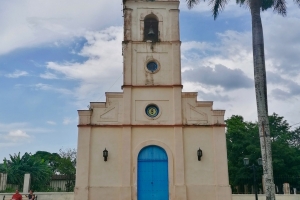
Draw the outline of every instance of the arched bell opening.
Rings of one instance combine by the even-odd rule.
[[[144,20],[144,41],[148,41],[157,42],[159,38],[158,23],[157,17],[153,14],[149,14],[151,15],[146,16]]]

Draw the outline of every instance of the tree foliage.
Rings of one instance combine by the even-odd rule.
[[[58,167],[58,171],[60,174],[67,175],[75,175],[76,171],[76,158],[77,154],[76,149],[65,149],[67,150],[60,149],[59,152],[60,158]]]
[[[22,157],[19,152],[18,154],[10,155],[10,159],[4,159],[4,170],[7,174],[8,180],[9,183],[14,184],[21,186],[23,185],[24,180],[24,176],[27,172],[31,174],[31,179],[32,185],[36,190],[40,190],[41,186],[46,184],[50,181],[52,174],[51,168],[49,167],[48,162],[44,161],[44,160],[33,157],[30,153],[25,153]]]
[[[67,179],[66,187],[67,191],[73,191],[73,190],[75,186],[75,182],[74,178],[76,173],[76,160],[77,154],[76,149],[65,149],[67,150],[60,149],[59,152],[60,157],[61,157],[59,161],[58,169],[57,169],[60,174],[66,175]]]
[[[44,151],[39,151],[34,154],[34,157],[42,159],[48,162],[50,167],[51,167],[53,174],[60,175],[65,175],[66,181],[66,190],[69,191],[73,191],[75,184],[76,164],[76,156],[77,154],[76,149],[61,149],[60,148],[59,153],[51,153]]]
[[[293,146],[299,149],[300,149],[300,127],[297,127],[296,129],[292,131],[292,135],[289,142],[291,146]]]
[[[257,109],[259,134],[260,136],[260,142],[262,159],[264,178],[264,185],[266,189],[266,200],[275,200],[275,190],[273,176],[272,147],[272,142],[270,137],[271,133],[268,118],[268,110],[267,87],[266,73],[265,58],[264,47],[263,30],[261,18],[261,12],[270,8],[273,8],[274,11],[284,16],[286,15],[286,0],[236,0],[236,3],[240,5],[245,5],[249,6],[251,15],[252,27],[252,42],[253,54],[254,76],[255,89]],[[214,19],[216,19],[220,12],[224,9],[226,5],[230,1],[226,0],[209,0]],[[199,3],[202,0],[186,0],[188,7],[190,8]],[[299,7],[300,5],[300,0],[293,0]]]
[[[0,163],[0,173],[5,173],[6,171],[3,163]]]
[[[76,149],[65,149],[67,150],[60,149],[58,153],[52,153],[44,151],[38,151],[34,154],[26,153],[21,157],[20,153],[11,155],[9,159],[4,159],[2,164],[0,164],[0,173],[7,173],[8,183],[18,185],[22,187],[24,180],[24,175],[27,173],[31,174],[31,186],[34,190],[39,191],[44,191],[49,189],[49,184],[51,179],[53,175],[65,175],[67,179],[66,187],[67,191],[72,191],[75,185],[76,163]]]
[[[229,173],[230,179],[230,183],[232,186],[245,185],[247,184],[252,185],[252,172],[243,165],[243,158],[248,157],[251,164],[256,164],[257,166],[256,160],[261,157],[258,131],[258,127],[257,123],[249,122],[244,121],[242,116],[233,115],[233,116],[226,120],[227,128],[226,133],[228,160]],[[273,170],[274,169],[275,184],[281,187],[284,182],[288,182],[292,184],[300,185],[300,179],[295,180],[291,177],[300,177],[300,151],[298,138],[299,134],[299,127],[294,130],[291,130],[289,124],[283,117],[273,113],[269,118],[271,134],[272,144]],[[260,178],[262,174],[262,167],[258,167],[258,178]]]
[[[34,158],[43,160],[47,162],[48,162],[48,164],[51,168],[51,169],[55,174],[57,171],[57,169],[59,165],[59,161],[61,157],[60,156],[58,153],[50,153],[46,151],[37,151],[33,156]]]

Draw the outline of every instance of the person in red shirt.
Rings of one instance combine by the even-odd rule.
[[[20,192],[17,190],[16,189],[16,193],[12,196],[12,200],[22,200],[22,195],[18,193]]]

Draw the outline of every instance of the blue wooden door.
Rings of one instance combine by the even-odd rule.
[[[165,150],[160,147],[156,146],[147,146],[141,150],[138,156],[138,186],[137,190],[138,194],[138,200],[169,200],[168,172],[168,158]]]

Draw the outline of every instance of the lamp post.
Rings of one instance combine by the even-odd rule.
[[[244,161],[244,165],[247,166],[247,167],[252,169],[253,173],[253,178],[254,188],[255,196],[255,200],[258,200],[257,190],[256,177],[256,172],[257,166],[253,164],[249,166],[248,167],[249,163],[249,158],[244,158],[243,161]],[[262,163],[262,159],[260,157],[258,160],[257,158],[258,165],[260,165],[261,167]]]

